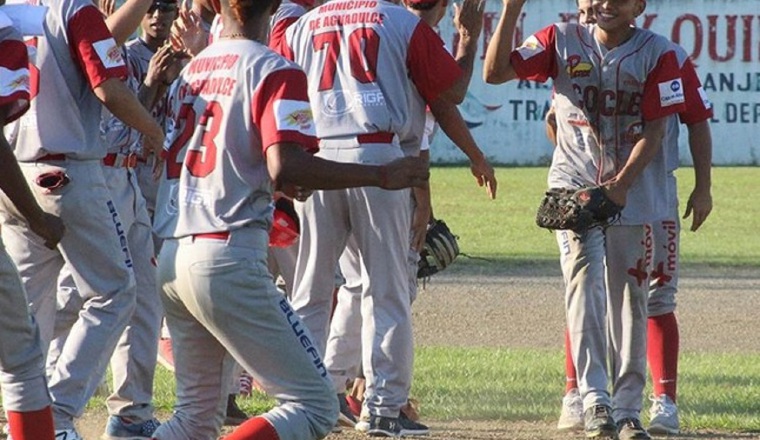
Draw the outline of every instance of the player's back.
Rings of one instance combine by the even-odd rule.
[[[296,66],[257,42],[239,39],[220,39],[199,53],[184,69],[170,91],[166,143],[169,147],[157,205],[168,207],[156,211],[155,228],[160,237],[179,237],[198,233],[229,230],[253,223],[268,229],[271,216],[270,198],[271,185],[262,148],[263,132],[281,129],[265,112],[287,110],[288,100],[277,101],[282,108],[266,107],[273,92],[267,89],[267,79],[284,74],[284,70],[296,70]],[[259,120],[272,125],[260,127],[253,122]]]
[[[398,5],[383,0],[333,0],[308,13],[287,29],[286,38],[293,59],[305,69],[310,80],[309,93],[317,128],[317,135],[321,138],[346,137],[365,133],[384,132],[400,133],[406,131],[411,83],[408,75],[409,51],[410,43],[420,23],[420,19]]]

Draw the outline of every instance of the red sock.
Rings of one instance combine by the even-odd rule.
[[[565,328],[565,360],[566,382],[566,386],[565,393],[566,393],[573,389],[577,388],[577,373],[572,357],[571,345],[570,340],[569,331]]]
[[[223,440],[279,440],[279,437],[274,427],[263,417],[255,417],[248,420],[237,428],[229,435],[223,438]]]
[[[55,436],[54,426],[51,407],[49,406],[40,410],[25,412],[7,411],[7,416],[10,435],[14,440],[53,440]]]
[[[679,344],[680,340],[677,320],[675,314],[672,312],[667,314],[648,318],[648,325],[647,356],[652,377],[654,396],[666,394],[675,402],[676,398],[678,367]]]

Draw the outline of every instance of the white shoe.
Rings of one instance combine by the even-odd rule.
[[[75,429],[65,429],[63,430],[55,430],[55,440],[84,440]]]
[[[561,414],[557,426],[557,430],[582,430],[584,427],[583,406],[583,402],[577,388],[569,390],[563,398]]]
[[[651,396],[650,399],[653,403],[650,412],[650,425],[647,431],[652,434],[669,435],[674,435],[679,434],[680,430],[678,411],[676,404],[671,400],[669,396],[663,394],[659,396]]]

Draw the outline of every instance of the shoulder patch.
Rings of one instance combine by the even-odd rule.
[[[542,53],[545,51],[545,48],[539,41],[536,37],[532,35],[522,43],[522,44],[517,50],[521,57],[526,60]]]
[[[121,51],[113,38],[109,38],[92,43],[99,58],[106,69],[124,66],[124,60]]]
[[[671,105],[680,104],[685,102],[682,80],[678,78],[672,80],[659,83],[658,85],[660,96],[660,103],[663,108]]]

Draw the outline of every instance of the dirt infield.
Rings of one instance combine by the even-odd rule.
[[[465,260],[432,279],[420,294],[413,310],[416,342],[417,346],[464,346],[553,348],[560,349],[564,324],[562,288],[558,264],[469,262]],[[760,306],[760,267],[742,268],[699,266],[686,266],[682,273],[678,312],[681,325],[681,346],[683,351],[716,352],[760,352],[757,336],[760,332],[760,321],[757,317]],[[427,438],[437,440],[552,439],[579,438],[583,437],[557,433],[553,423],[457,420],[453,421],[431,421],[432,433]],[[85,440],[96,440],[102,432],[106,416],[104,411],[90,411],[77,423]],[[760,438],[760,433],[685,432],[680,438],[713,439],[737,439]],[[365,437],[353,432],[329,435],[328,440],[351,440]]]

